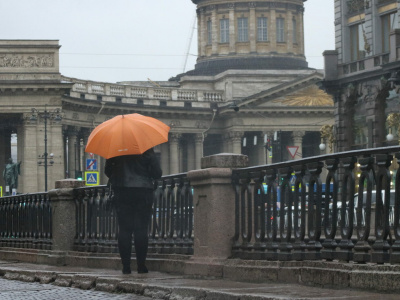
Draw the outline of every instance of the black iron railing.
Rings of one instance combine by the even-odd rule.
[[[52,247],[52,219],[50,202],[47,193],[38,193],[36,194],[28,194],[4,197],[0,199],[0,247],[30,248],[50,250]]]
[[[193,237],[192,239],[193,225],[192,190],[185,174],[179,174],[162,177],[158,182],[154,195],[154,201],[152,218],[149,227],[149,253],[168,253],[189,254],[193,254]],[[103,252],[110,253],[117,252],[117,246],[118,230],[116,214],[112,204],[107,201],[109,192],[107,186],[98,186],[100,187],[80,188],[75,190],[76,214],[76,233],[74,249],[77,251],[94,252]]]
[[[289,260],[335,260],[352,261],[360,263],[400,263],[400,226],[399,222],[400,194],[400,174],[396,160],[400,158],[400,147],[389,147],[346,152],[269,165],[233,170],[233,182],[235,190],[235,242],[233,246],[233,256],[246,259]],[[397,174],[392,177],[391,171]]]

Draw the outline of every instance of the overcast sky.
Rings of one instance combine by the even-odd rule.
[[[0,39],[48,39],[59,40],[60,48],[60,71],[63,75],[83,79],[108,82],[127,81],[166,80],[175,75],[194,68],[197,52],[197,22],[195,22],[195,5],[189,0],[0,0]],[[310,68],[323,69],[323,50],[334,50],[334,0],[306,0],[305,5],[305,53]]]

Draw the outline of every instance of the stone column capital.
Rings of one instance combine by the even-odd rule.
[[[229,134],[229,139],[234,140],[232,141],[236,141],[241,140],[244,135],[244,132],[242,131],[231,131],[227,134]]]
[[[200,133],[196,133],[198,134],[195,134],[194,139],[196,144],[199,143],[203,143],[204,138],[208,135],[206,134]]]
[[[179,140],[182,136],[182,134],[180,133],[170,133],[169,136],[169,141],[173,143],[175,143],[179,142]]]
[[[301,142],[304,135],[305,135],[305,131],[293,131],[292,134],[292,136],[296,143],[296,141],[297,141]]]

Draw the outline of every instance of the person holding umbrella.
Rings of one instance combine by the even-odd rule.
[[[159,162],[153,149],[154,146],[168,141],[168,134],[170,127],[156,119],[138,114],[129,115],[120,115],[102,123],[93,130],[89,137],[85,151],[97,154],[106,158],[105,173],[108,178],[113,192],[119,227],[118,246],[123,267],[122,274],[131,274],[132,233],[133,233],[138,273],[149,273],[145,263],[148,249],[148,229],[151,216],[154,196],[154,181],[162,177],[162,172]]]
[[[132,233],[133,233],[137,264],[137,273],[147,273],[148,270],[145,264],[148,247],[148,228],[152,210],[154,185],[153,181],[162,177],[162,170],[152,148],[141,155],[131,155],[114,157],[106,160],[105,169],[105,174],[109,178],[114,194],[119,227],[118,244],[119,251],[123,267],[122,274],[131,274]]]

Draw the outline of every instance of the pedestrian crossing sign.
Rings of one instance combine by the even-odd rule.
[[[85,177],[86,185],[89,186],[94,186],[99,185],[99,172],[85,172]]]
[[[4,187],[0,186],[0,197],[3,197],[3,188]]]

